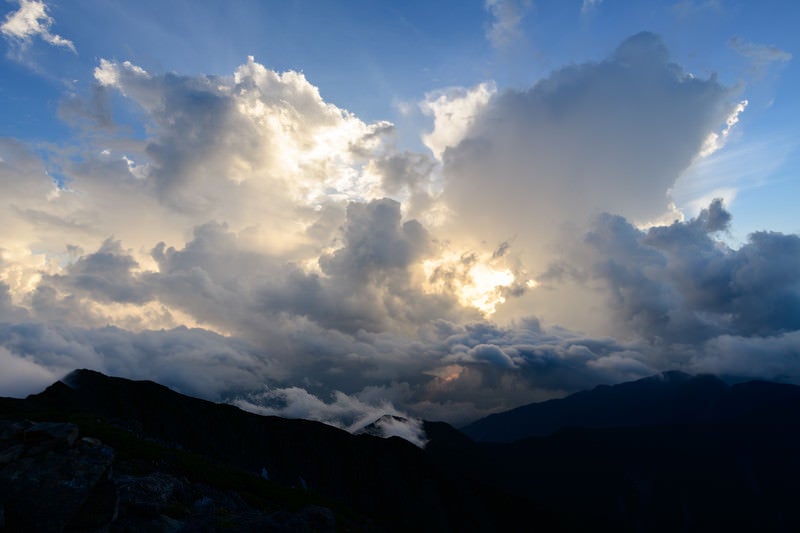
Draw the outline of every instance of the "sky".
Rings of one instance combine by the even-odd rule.
[[[355,430],[385,413],[462,424],[492,412],[669,370],[800,383],[800,175],[800,72],[797,67],[799,4],[788,1],[679,0],[641,2],[610,0],[159,2],[9,0],[0,5],[0,395],[25,396],[81,367],[134,379],[153,379],[182,392],[264,413],[317,419]],[[414,422],[391,431],[418,435]]]

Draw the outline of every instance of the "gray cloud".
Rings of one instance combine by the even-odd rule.
[[[670,62],[668,50],[657,36],[642,32],[624,41],[607,60],[561,68],[526,91],[507,91],[497,94],[475,119],[462,141],[444,152],[444,172],[447,182],[443,199],[455,214],[452,231],[468,233],[488,242],[500,242],[526,228],[515,246],[525,250],[525,258],[543,268],[540,258],[565,224],[581,224],[604,211],[619,214],[642,224],[664,215],[669,203],[668,192],[679,175],[692,162],[707,136],[722,124],[732,108],[728,90],[712,78],[704,80],[685,74],[679,66]]]
[[[598,229],[587,236],[587,243],[599,254],[594,264],[594,275],[605,281],[613,297],[612,306],[620,316],[620,324],[627,324],[640,334],[657,336],[668,342],[693,342],[722,334],[745,335],[775,335],[800,328],[800,236],[759,231],[749,236],[749,242],[737,250],[732,250],[713,238],[713,233],[725,228],[730,217],[717,199],[694,220],[663,227],[655,227],[646,232],[637,230],[618,217],[604,216],[598,222]]]
[[[96,252],[82,256],[66,268],[64,274],[55,274],[44,281],[73,294],[85,294],[95,300],[126,303],[142,303],[151,299],[148,289],[144,284],[134,278],[132,271],[140,266],[122,246],[120,242],[109,237]]]

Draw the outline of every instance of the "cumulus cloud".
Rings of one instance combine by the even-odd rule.
[[[525,91],[497,91],[491,83],[428,94],[423,107],[433,118],[433,129],[425,139],[430,154],[393,149],[391,123],[368,123],[325,100],[301,72],[273,72],[250,58],[229,76],[187,76],[149,72],[130,62],[99,61],[93,94],[72,97],[61,112],[65,119],[98,125],[72,146],[32,149],[17,141],[0,138],[0,345],[0,394],[23,394],[79,366],[138,379],[154,379],[184,392],[215,400],[235,399],[263,412],[314,418],[354,430],[392,414],[375,425],[381,432],[423,441],[417,419],[426,418],[462,423],[488,413],[606,383],[633,379],[668,369],[737,371],[749,364],[755,376],[798,376],[792,357],[798,325],[798,236],[759,232],[737,251],[719,242],[731,215],[716,201],[692,220],[642,227],[666,211],[670,187],[715,131],[723,138],[743,108],[718,81],[685,75],[656,36],[642,33],[627,40],[607,60],[562,68]],[[144,138],[129,138],[111,122],[111,92],[140,107]],[[583,329],[572,319],[583,312],[597,328]],[[762,366],[744,352],[756,345],[764,355]],[[54,161],[64,176],[58,183],[48,173]]]
[[[605,282],[611,296],[610,306],[619,317],[619,324],[631,332],[672,343],[698,343],[720,335],[771,336],[800,329],[800,275],[795,267],[800,263],[800,236],[759,231],[749,236],[749,242],[737,250],[732,250],[713,237],[715,233],[726,230],[730,217],[717,199],[696,218],[687,222],[652,228],[645,232],[639,231],[622,218],[605,215],[598,220],[597,229],[587,235],[587,243],[595,255],[592,259],[593,276]]]
[[[739,121],[739,115],[745,110],[749,103],[747,100],[742,100],[731,112],[727,118],[723,129],[719,132],[713,132],[707,137],[698,155],[702,158],[707,157],[718,151],[724,147],[733,129]]]
[[[444,153],[443,172],[445,183],[442,199],[452,214],[448,233],[494,246],[507,239],[516,237],[515,245],[534,274],[545,268],[553,253],[552,247],[565,228],[581,226],[604,211],[619,214],[641,224],[657,219],[670,209],[669,191],[677,179],[699,153],[704,142],[732,113],[736,104],[729,101],[730,91],[712,78],[705,80],[690,76],[668,58],[670,54],[658,36],[642,32],[626,40],[605,61],[570,66],[555,71],[526,91],[507,90],[496,94],[480,109],[458,143]]]
[[[485,82],[470,88],[455,87],[444,90],[428,93],[424,101],[419,104],[424,114],[434,117],[434,126],[432,131],[422,137],[423,142],[433,153],[437,159],[442,160],[445,149],[456,146],[462,141],[478,115],[496,92],[496,86],[491,82]]]
[[[28,47],[36,37],[54,46],[65,47],[75,53],[76,49],[72,41],[50,32],[54,21],[48,12],[48,7],[43,1],[33,0],[19,0],[19,9],[7,15],[5,21],[0,27],[0,32],[8,40],[23,48]]]

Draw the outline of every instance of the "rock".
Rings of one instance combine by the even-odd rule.
[[[29,453],[40,453],[49,449],[55,448],[62,449],[70,447],[74,445],[79,435],[79,430],[76,425],[69,423],[45,422],[41,422],[32,425],[23,432],[23,440]]]
[[[7,448],[0,450],[0,467],[11,462],[15,461],[21,457],[25,449],[24,444],[15,444]]]
[[[33,425],[16,437],[23,439],[24,452],[0,468],[0,503],[4,508],[5,528],[16,531],[63,531],[72,521],[96,525],[95,529],[108,524],[113,517],[115,503],[114,498],[102,504],[100,509],[95,505],[83,510],[99,483],[107,482],[114,456],[112,448],[105,446],[92,446],[82,442],[76,444],[77,427],[71,424],[53,423],[42,423]]]
[[[158,471],[145,476],[121,476],[115,480],[119,491],[120,501],[120,513],[126,520],[131,519],[158,520],[160,515],[164,514],[170,506],[183,500],[186,489],[184,482],[173,476]]]
[[[29,422],[24,422],[13,420],[0,420],[0,442],[7,440],[17,440],[22,431],[31,425]]]
[[[336,527],[335,517],[331,509],[315,505],[308,505],[299,514],[299,518],[303,526],[303,530],[310,531],[335,531]]]

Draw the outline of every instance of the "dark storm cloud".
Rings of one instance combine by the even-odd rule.
[[[714,238],[714,233],[726,229],[730,216],[716,200],[696,218],[687,222],[652,228],[646,232],[638,230],[622,218],[605,215],[598,220],[597,229],[587,235],[587,243],[593,251],[593,274],[598,279],[604,281],[611,297],[610,306],[617,315],[620,328],[630,333],[674,343],[704,341],[718,335],[769,336],[800,329],[800,236],[768,232],[758,232],[750,235],[748,243],[735,251]]]

